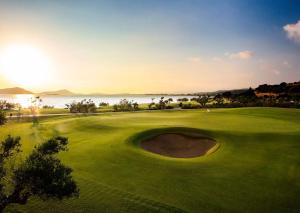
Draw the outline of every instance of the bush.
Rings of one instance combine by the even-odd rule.
[[[4,111],[0,110],[0,125],[4,125],[6,122],[7,121],[6,114]]]
[[[109,105],[109,103],[101,102],[99,103],[99,107],[108,107]]]
[[[35,196],[45,200],[51,198],[62,199],[77,196],[79,195],[79,190],[77,185],[72,176],[72,169],[64,165],[57,156],[59,152],[67,150],[68,140],[67,138],[59,136],[52,138],[41,144],[36,146],[26,159],[21,161],[17,165],[11,162],[15,162],[16,158],[21,151],[20,137],[14,137],[8,136],[5,140],[0,142],[0,213],[10,204],[26,204],[30,197]]]
[[[139,110],[139,106],[137,102],[129,101],[127,99],[123,99],[118,103],[120,104],[117,104],[113,105],[114,112],[115,111],[135,111]]]
[[[0,100],[0,110],[11,110],[15,108],[16,108],[16,106],[17,104],[7,102],[6,100]]]
[[[189,103],[183,103],[179,105],[181,108],[182,109],[195,109],[200,108],[198,107],[200,106]]]
[[[75,102],[75,101],[70,104],[66,104],[67,108],[69,109],[71,113],[95,113],[97,108],[95,104],[92,100],[88,99],[90,100],[83,99],[85,100],[83,100],[79,102]]]
[[[187,98],[180,98],[176,100],[178,101],[176,102],[186,102],[190,100]]]
[[[41,108],[46,109],[53,109],[54,107],[55,106],[45,105]]]
[[[174,109],[174,106],[170,105],[167,105],[165,109]]]

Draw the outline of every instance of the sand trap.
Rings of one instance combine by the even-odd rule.
[[[190,158],[204,155],[213,147],[217,144],[214,140],[208,138],[200,137],[193,137],[181,134],[173,133],[165,133],[167,134],[162,134],[146,140],[140,142],[142,148],[150,152],[166,156],[180,158]]]

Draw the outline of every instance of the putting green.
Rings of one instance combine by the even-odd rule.
[[[213,109],[209,112],[198,110],[170,111],[160,111],[125,113],[112,113],[96,116],[70,116],[42,119],[39,125],[33,127],[31,123],[15,123],[11,122],[4,126],[0,127],[0,138],[3,139],[8,134],[21,136],[25,155],[38,143],[51,136],[60,134],[69,138],[70,143],[68,152],[60,154],[60,158],[68,165],[74,169],[74,176],[80,186],[80,197],[76,199],[43,202],[33,197],[26,206],[11,206],[5,211],[10,212],[16,210],[24,212],[154,212],[297,212],[300,208],[300,140],[300,110],[296,109],[262,108],[244,108],[240,109]],[[140,133],[155,129],[162,129],[179,127],[200,129],[201,133],[216,140],[220,145],[219,149],[212,154],[199,157],[186,159],[165,157],[145,151],[129,140]]]

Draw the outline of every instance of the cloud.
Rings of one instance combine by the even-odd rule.
[[[233,54],[228,53],[224,54],[227,55],[229,58],[234,59],[239,59],[244,60],[252,58],[254,56],[254,52],[248,50],[244,50],[246,51],[242,51],[237,53],[231,53]]]
[[[283,61],[282,65],[283,63],[283,67],[288,68],[292,68],[293,67],[292,64],[291,65],[288,61],[284,60],[286,61]]]
[[[296,41],[294,42],[300,43],[300,20],[295,24],[288,24],[283,27],[284,31],[287,33],[287,37],[291,40]]]
[[[213,57],[212,60],[216,62],[222,62],[224,60],[222,58],[218,57]]]
[[[187,60],[191,62],[195,62],[196,63],[201,61],[201,58],[199,57],[191,57],[187,59]]]
[[[280,75],[281,73],[279,70],[275,69],[272,70],[275,75]]]

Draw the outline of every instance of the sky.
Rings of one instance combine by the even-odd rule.
[[[0,0],[0,88],[18,86],[35,91],[66,89],[80,93],[183,93],[253,87],[266,83],[270,84],[300,81],[300,0],[295,0],[203,0],[199,1],[189,0],[113,0],[109,1],[91,0],[82,1],[68,0],[39,1],[35,0]]]

